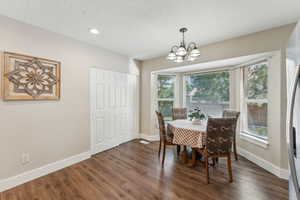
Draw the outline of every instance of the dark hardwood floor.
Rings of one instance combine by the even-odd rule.
[[[158,143],[152,143],[147,145],[141,144],[136,140],[121,145],[113,149],[98,154],[87,160],[64,169],[1,193],[0,200],[103,200],[126,199],[134,199],[141,200],[145,199],[186,200],[218,200],[283,200],[288,199],[288,182],[280,179],[254,164],[241,157],[239,161],[233,161],[233,174],[234,182],[229,184],[227,175],[226,160],[220,159],[218,167],[211,169],[211,183],[207,186],[204,170],[198,167],[194,168],[188,166],[184,164],[176,157],[175,151],[168,147],[164,169],[160,167],[157,156]]]

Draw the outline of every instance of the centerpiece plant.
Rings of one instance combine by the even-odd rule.
[[[192,119],[193,124],[201,124],[201,121],[205,119],[206,117],[206,115],[201,111],[200,107],[197,107],[189,111],[188,117],[189,117],[191,121]]]

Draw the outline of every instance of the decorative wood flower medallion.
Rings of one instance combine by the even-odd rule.
[[[30,100],[36,99],[40,100],[45,99],[59,99],[60,93],[60,62],[55,61],[27,56],[11,53],[5,53],[4,60],[5,58],[4,71],[4,100]]]

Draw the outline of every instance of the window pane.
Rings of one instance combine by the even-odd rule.
[[[266,99],[267,97],[267,63],[264,62],[264,63],[257,64],[250,66],[245,69],[246,71],[247,87],[247,93],[248,99]]]
[[[172,115],[173,101],[158,101],[158,106],[159,112],[161,112],[164,117],[164,120],[168,121],[172,120]]]
[[[248,103],[247,106],[247,121],[248,131],[253,134],[261,137],[266,138],[267,136],[267,103],[260,103],[262,104],[256,103]]]
[[[245,87],[246,91],[245,90],[246,112],[246,122],[245,127],[250,134],[259,137],[263,139],[267,139],[267,113],[268,105],[266,100],[267,98],[267,62],[260,62],[262,63],[255,64],[244,68],[245,83]]]
[[[174,98],[174,92],[175,76],[171,75],[158,75],[158,98]]]
[[[198,75],[187,76],[185,80],[186,82],[186,105],[189,110],[199,106],[204,113],[209,115],[213,117],[218,117],[222,116],[223,110],[229,108],[229,72],[216,72],[218,73],[196,74]]]

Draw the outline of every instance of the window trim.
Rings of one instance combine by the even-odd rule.
[[[156,110],[160,109],[158,108],[159,102],[168,101],[172,102],[173,104],[173,109],[175,105],[176,107],[177,99],[176,101],[177,97],[176,99],[177,93],[177,86],[178,88],[177,81],[178,75],[176,74],[169,73],[171,74],[165,73],[158,73],[156,79],[156,88],[155,93],[156,97],[155,101],[156,105]],[[174,94],[173,98],[159,98],[158,95],[158,83],[159,85],[158,77],[160,76],[173,76],[174,78]]]
[[[261,139],[258,137],[254,136],[249,132],[245,131],[241,131],[240,136],[241,139],[248,141],[259,146],[264,148],[268,148],[269,144],[269,140]]]
[[[187,107],[186,98],[187,100],[186,82],[186,77],[190,76],[203,75],[207,74],[218,73],[227,72],[229,75],[229,98],[228,102],[222,101],[224,102],[217,102],[220,104],[228,104],[229,110],[231,107],[231,99],[232,101],[231,92],[231,75],[232,77],[231,71],[229,67],[224,68],[211,70],[197,71],[186,73],[183,74],[182,82],[183,86],[183,91],[182,95],[183,101],[183,107]],[[194,101],[193,98],[195,96],[191,96],[191,102],[198,103],[198,101]],[[208,104],[208,101],[207,102]]]
[[[240,138],[246,140],[262,147],[267,148],[269,144],[269,139],[268,135],[266,137],[260,136],[252,132],[248,129],[247,121],[248,117],[247,113],[247,104],[250,103],[267,103],[267,109],[269,109],[268,97],[269,93],[267,90],[267,98],[261,99],[248,99],[247,92],[247,83],[248,81],[245,76],[245,69],[250,66],[263,63],[267,63],[267,79],[268,81],[268,76],[269,68],[270,64],[269,59],[264,59],[262,60],[254,63],[250,63],[240,68],[241,76],[241,110],[242,116],[241,125]],[[267,113],[267,127],[269,127],[268,118],[269,120],[268,111]],[[268,133],[268,129],[267,132]]]
[[[158,98],[157,101],[173,101],[174,103],[175,99],[176,98]]]

